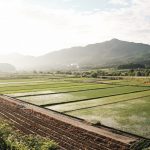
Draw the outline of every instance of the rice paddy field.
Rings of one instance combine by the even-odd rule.
[[[92,123],[97,123],[118,129],[135,134],[145,137],[150,138],[150,78],[140,78],[136,79],[132,78],[127,78],[120,80],[108,80],[84,78],[64,77],[59,77],[51,75],[32,76],[26,75],[13,78],[8,77],[4,79],[0,79],[0,94],[5,94],[12,97],[37,105],[44,108],[54,110],[62,113],[80,118]]]

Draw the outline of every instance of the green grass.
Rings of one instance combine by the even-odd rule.
[[[97,84],[87,83],[81,84],[81,83],[74,86],[74,84],[71,86],[67,86],[65,87],[61,86],[56,88],[53,87],[51,88],[47,88],[39,89],[37,92],[35,88],[34,90],[36,91],[34,93],[33,90],[30,92],[25,92],[25,89],[23,93],[17,93],[21,91],[19,91],[8,95],[15,96],[21,96],[38,94],[42,93],[41,94],[44,92],[46,93],[47,90],[47,93],[58,93],[65,92],[78,91],[83,90],[98,89],[116,87],[116,85],[99,84]]]
[[[145,137],[150,138],[150,126],[149,128],[150,122],[150,97],[146,97],[144,98],[140,98],[133,101],[123,102],[125,103],[120,103],[93,108],[76,111],[68,113],[70,115],[71,115],[87,120],[91,122],[96,121],[100,121],[102,124],[119,129],[132,133],[140,135]]]
[[[8,82],[0,83],[0,88],[7,88],[11,87],[9,88],[13,87],[28,86],[32,85],[35,86],[33,85],[46,84],[51,84],[59,82],[57,81],[58,82],[51,80],[42,80],[44,81],[40,80],[35,80],[37,81],[33,81],[25,82],[27,81],[23,82]],[[64,81],[61,81],[62,84]]]
[[[139,87],[125,86],[123,87],[118,87],[103,89],[93,90],[78,92],[74,92],[59,94],[46,95],[40,96],[35,96],[20,98],[21,99],[28,102],[39,105],[54,104],[65,102],[78,101],[83,100],[92,99],[100,97],[115,95],[120,94],[128,93],[137,91],[149,89],[146,87]]]
[[[101,105],[104,106],[102,105],[107,105],[108,103],[108,105],[112,103],[120,102],[135,100],[135,98],[146,96],[150,96],[150,91],[146,91],[142,92],[133,93],[129,94],[121,95],[106,97],[97,99],[95,99],[88,101],[77,102],[65,104],[56,105],[47,107],[46,108],[54,110],[61,112],[70,111],[75,111],[79,109],[85,109],[89,107],[97,107]]]
[[[53,76],[48,75],[50,76],[44,75],[31,75],[27,74],[25,75],[14,74],[10,75],[2,75],[4,76],[0,75],[0,82],[24,82],[33,81],[42,80],[46,80],[52,77]]]
[[[150,78],[146,77],[148,78],[131,78],[120,80],[107,80],[103,82],[116,84],[131,85],[146,86],[150,86]]]
[[[49,90],[47,89],[51,90],[55,88],[66,87],[68,88],[72,86],[80,86],[80,85],[84,86],[85,84],[88,85],[92,85],[92,83],[75,83],[63,82],[53,83],[55,82],[52,82],[48,83],[40,83],[36,84],[24,85],[10,86],[0,87],[0,93],[3,94],[9,94],[14,93],[27,92],[38,91]]]

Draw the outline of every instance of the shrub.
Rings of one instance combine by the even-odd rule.
[[[1,119],[0,120],[0,150],[56,150],[58,146],[57,145],[54,141],[49,140],[48,138],[44,138],[40,136],[36,135],[23,135],[19,132],[18,131],[14,131],[7,122]]]

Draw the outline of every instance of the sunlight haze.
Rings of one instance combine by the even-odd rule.
[[[129,41],[140,42],[150,44],[150,0],[82,0],[0,0],[0,55],[12,53],[16,52],[22,54],[38,56],[53,51],[65,48],[76,46],[83,46],[92,43],[97,43],[115,38]]]

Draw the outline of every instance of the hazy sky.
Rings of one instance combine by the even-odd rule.
[[[9,53],[18,52],[23,54],[36,55],[40,55],[52,51],[68,47],[77,46],[87,45],[87,44],[100,42],[114,38],[118,38],[124,40],[139,42],[148,43],[150,44],[150,0],[0,0],[0,54],[5,54]]]

